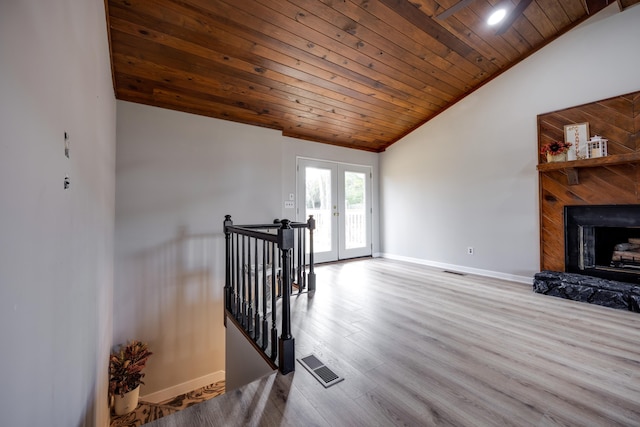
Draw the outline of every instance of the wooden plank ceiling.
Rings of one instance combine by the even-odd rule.
[[[106,0],[116,95],[119,99],[281,130],[286,136],[370,151],[379,152],[485,83],[604,7],[609,2],[594,0],[548,0],[522,1],[529,4],[501,36],[484,22],[498,0],[465,0],[466,5],[444,19],[435,16],[457,4],[456,0]],[[640,1],[627,0],[619,4],[625,8]],[[509,5],[516,7],[519,2],[514,0]]]

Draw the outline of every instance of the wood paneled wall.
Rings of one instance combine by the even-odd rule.
[[[563,209],[565,205],[640,204],[640,166],[636,161],[628,163],[578,168],[579,184],[569,185],[565,169],[542,171],[539,174],[541,259],[541,269],[565,271],[564,250]],[[614,156],[640,152],[640,91],[629,94],[545,114],[538,115],[538,149],[547,142],[564,139],[564,124],[589,122],[590,136],[599,135],[608,139],[608,156]],[[539,163],[546,163],[546,158],[540,154]]]

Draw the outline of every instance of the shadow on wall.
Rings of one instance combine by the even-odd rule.
[[[125,308],[116,307],[114,318],[118,335],[114,338],[137,339],[147,342],[154,353],[147,366],[142,393],[148,394],[224,370],[224,337],[223,312],[224,262],[224,234],[207,234],[189,235],[185,227],[180,227],[174,239],[138,254],[127,261],[125,283],[117,299]]]

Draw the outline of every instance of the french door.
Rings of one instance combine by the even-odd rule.
[[[314,233],[314,244],[315,262],[325,262],[371,255],[371,188],[372,172],[371,167],[324,161],[298,158],[298,221],[306,221],[309,215],[313,215],[316,222],[316,229]]]

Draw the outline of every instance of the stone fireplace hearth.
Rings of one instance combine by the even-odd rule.
[[[577,301],[595,304],[612,308],[627,310],[640,313],[640,287],[630,283],[614,281],[586,275],[549,271],[543,271],[534,275],[533,289],[535,292]]]

